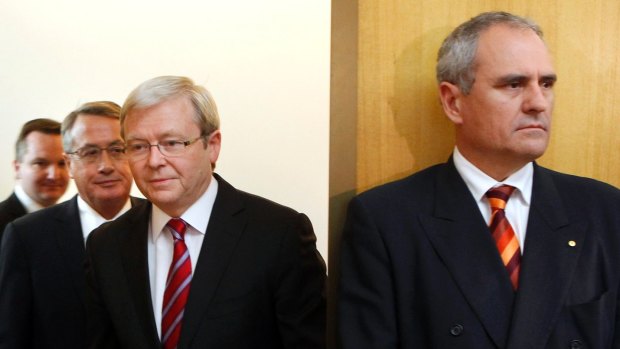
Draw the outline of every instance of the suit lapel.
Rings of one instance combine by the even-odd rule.
[[[84,293],[85,278],[84,277],[84,267],[85,249],[83,235],[80,222],[79,212],[77,204],[77,195],[64,204],[59,204],[61,208],[55,217],[55,221],[58,226],[52,227],[59,250],[63,258],[64,266],[62,270],[66,271],[82,304],[85,304]]]
[[[15,218],[20,217],[27,214],[27,212],[25,208],[19,200],[16,194],[13,192],[11,196],[9,198],[9,203],[7,206],[10,212],[10,215]]]
[[[421,222],[431,242],[469,304],[477,315],[489,335],[498,347],[503,347],[507,341],[514,298],[513,290],[486,223],[483,218],[472,195],[451,161],[440,169],[436,178],[435,191],[434,216],[421,217]]]
[[[531,206],[529,215],[524,253],[521,266],[519,287],[513,320],[513,327],[508,348],[543,347],[549,335],[549,329],[566,298],[569,287],[570,278],[576,265],[584,241],[585,225],[570,221],[565,209],[559,192],[548,170],[535,166]],[[573,247],[568,246],[568,241],[573,241],[577,244]]]
[[[205,314],[214,295],[219,283],[229,263],[235,248],[242,234],[246,224],[246,217],[242,214],[243,208],[243,203],[237,191],[220,177],[214,174],[218,182],[218,191],[201,249],[198,261],[193,275],[190,293],[185,309],[181,336],[178,348],[188,347],[197,332],[202,318]]]
[[[119,244],[118,244],[123,264],[123,269],[126,283],[129,287],[131,295],[131,299],[136,311],[137,321],[141,327],[146,338],[155,345],[160,346],[154,317],[149,279],[148,256],[148,236],[151,207],[151,203],[146,203],[132,208],[133,212],[124,216],[128,221],[124,227],[124,231],[118,233]]]

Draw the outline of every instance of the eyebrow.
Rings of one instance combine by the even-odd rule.
[[[157,139],[159,140],[169,138],[183,138],[183,135],[179,134],[178,132],[172,131],[166,131],[158,136]],[[144,141],[148,142],[146,139],[137,137],[128,137],[127,136],[126,141]]]
[[[500,77],[496,80],[496,84],[501,85],[517,82],[522,83],[522,82],[530,80],[530,76],[519,74],[508,74]],[[542,75],[539,81],[553,82],[557,81],[557,74],[545,74],[547,75]]]
[[[541,79],[543,81],[551,81],[556,82],[557,80],[557,75],[555,74],[546,74],[548,75],[543,75]]]
[[[115,140],[111,142],[106,146],[120,145],[123,145],[124,143],[123,141],[119,140]],[[98,144],[88,143],[78,148],[93,147],[99,147],[99,145]]]

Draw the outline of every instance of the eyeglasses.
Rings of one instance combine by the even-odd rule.
[[[96,146],[92,146],[90,145],[82,147],[72,152],[67,152],[66,155],[71,155],[76,157],[80,160],[87,163],[92,163],[99,162],[101,158],[103,151],[106,151],[110,157],[114,160],[125,160],[125,146],[118,144],[114,144],[116,145],[111,145],[105,148],[101,148]]]
[[[151,144],[145,141],[130,141],[126,147],[127,155],[133,160],[141,160],[147,157],[152,147],[157,147],[160,153],[166,157],[177,157],[183,155],[188,147],[204,137],[205,136],[200,136],[192,140],[183,141],[179,140],[165,140],[155,144]]]

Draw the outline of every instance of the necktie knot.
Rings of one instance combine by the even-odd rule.
[[[507,202],[515,188],[509,185],[503,185],[496,187],[492,188],[485,194],[490,204],[490,206],[493,212],[505,209]]]
[[[519,242],[507,218],[504,210],[507,202],[515,188],[508,185],[502,185],[491,189],[486,194],[492,210],[491,220],[489,226],[491,232],[494,239],[503,263],[508,274],[514,290],[518,289],[518,282],[521,256]]]
[[[168,221],[167,226],[172,229],[171,230],[173,237],[175,241],[180,240],[184,240],[184,236],[187,228],[187,223],[183,220],[179,218],[173,218]]]

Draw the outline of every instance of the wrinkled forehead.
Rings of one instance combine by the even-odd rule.
[[[188,101],[184,100],[169,100],[147,108],[135,109],[128,113],[123,123],[124,137],[126,141],[138,139],[145,140],[156,140],[169,137],[181,138],[188,137],[194,137],[200,134],[200,128],[195,116],[195,111],[192,104]]]
[[[503,24],[493,26],[480,33],[476,54],[474,61],[474,71],[483,75],[488,73],[501,74],[522,74],[551,75],[555,74],[551,55],[544,41],[531,29],[516,27]]]

